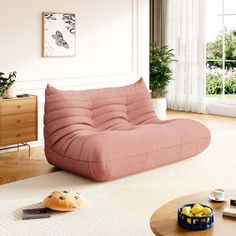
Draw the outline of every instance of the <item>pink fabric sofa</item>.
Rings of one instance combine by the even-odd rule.
[[[48,162],[56,167],[99,181],[109,180],[129,175],[185,159],[196,155],[203,151],[209,144],[210,140],[210,132],[205,126],[198,122],[188,119],[175,119],[164,121],[160,121],[155,115],[149,93],[142,79],[134,84],[122,87],[86,90],[78,91],[66,91],[58,90],[48,85],[46,89],[44,124],[45,151]]]

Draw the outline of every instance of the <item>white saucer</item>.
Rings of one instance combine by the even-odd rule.
[[[224,198],[220,199],[216,199],[213,195],[212,197],[212,192],[211,194],[210,192],[209,197],[212,201],[218,202],[222,202],[227,200]]]

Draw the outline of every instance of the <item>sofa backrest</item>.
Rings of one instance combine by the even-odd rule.
[[[95,130],[97,131],[102,130],[119,130],[128,129],[141,124],[148,123],[149,120],[156,119],[152,104],[152,100],[143,80],[143,78],[133,84],[121,87],[97,89],[72,91],[60,90],[48,85],[45,92],[45,104],[44,127],[44,131],[45,137],[52,135],[64,129],[64,132],[77,131],[82,135]]]

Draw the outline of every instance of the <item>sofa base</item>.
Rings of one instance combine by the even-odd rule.
[[[155,151],[156,152],[147,153],[129,157],[125,157],[114,161],[102,162],[90,162],[63,156],[57,153],[46,146],[45,149],[46,156],[51,158],[47,158],[48,162],[58,168],[92,179],[96,181],[106,181],[123,177],[138,173],[144,171],[152,169],[183,160],[190,158],[200,153],[195,150],[203,150],[209,145],[210,141],[210,137],[205,137],[207,138],[197,140],[194,142],[186,143],[183,145],[172,147]],[[172,159],[167,159],[164,157],[172,155]],[[66,159],[66,165],[65,161],[61,161]]]

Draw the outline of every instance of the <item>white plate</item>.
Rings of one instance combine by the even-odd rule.
[[[219,199],[217,199],[213,196],[212,195],[210,192],[209,197],[212,201],[218,202],[222,202],[227,200],[225,198]]]

